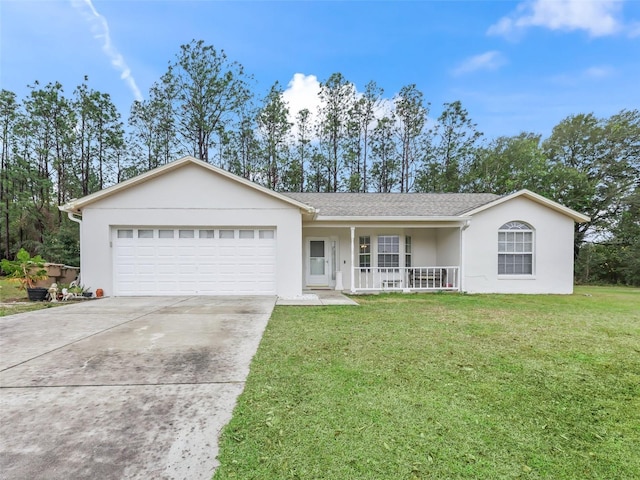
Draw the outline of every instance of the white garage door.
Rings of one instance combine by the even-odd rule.
[[[114,286],[115,296],[164,295],[276,295],[276,246],[275,229],[263,228],[171,228],[129,227],[114,229]]]

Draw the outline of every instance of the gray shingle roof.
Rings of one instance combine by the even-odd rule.
[[[457,216],[498,199],[499,195],[482,193],[478,194],[470,193],[283,193],[288,197],[311,206],[319,210],[319,216],[343,217],[418,217]]]

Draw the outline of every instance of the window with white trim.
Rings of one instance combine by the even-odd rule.
[[[378,236],[378,268],[399,267],[399,244],[399,235],[384,235],[382,236]]]
[[[512,221],[501,226],[498,232],[498,275],[533,275],[533,254],[534,248],[533,234],[534,232],[532,227],[524,222]]]
[[[367,268],[371,267],[371,241],[370,236],[359,236],[359,268]]]

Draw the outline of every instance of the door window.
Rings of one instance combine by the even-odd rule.
[[[311,240],[310,243],[310,275],[325,275],[325,242],[322,240]]]

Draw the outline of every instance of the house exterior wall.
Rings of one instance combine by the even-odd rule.
[[[471,293],[494,293],[569,294],[573,292],[573,246],[574,222],[571,218],[523,197],[517,197],[474,215],[469,228],[463,231],[463,276],[462,290]],[[522,221],[533,227],[534,233],[534,261],[533,275],[498,275],[498,231],[501,226],[510,221]]]
[[[438,252],[437,229],[423,229],[413,228],[411,229],[406,229],[402,234],[411,236],[412,250],[412,266],[427,266],[436,265],[438,256]]]
[[[194,227],[210,226],[233,227],[275,227],[277,243],[276,258],[276,276],[277,294],[286,297],[301,296],[301,284],[302,258],[300,237],[302,229],[300,210],[294,206],[193,164],[187,165],[93,203],[82,210],[81,239],[81,280],[87,286],[104,289],[105,295],[113,295],[113,265],[112,232],[114,227],[137,226],[157,227],[161,226]]]
[[[445,229],[439,229],[436,231],[437,249],[437,257],[436,262],[432,265],[443,266],[460,266],[460,228],[447,228]]]

